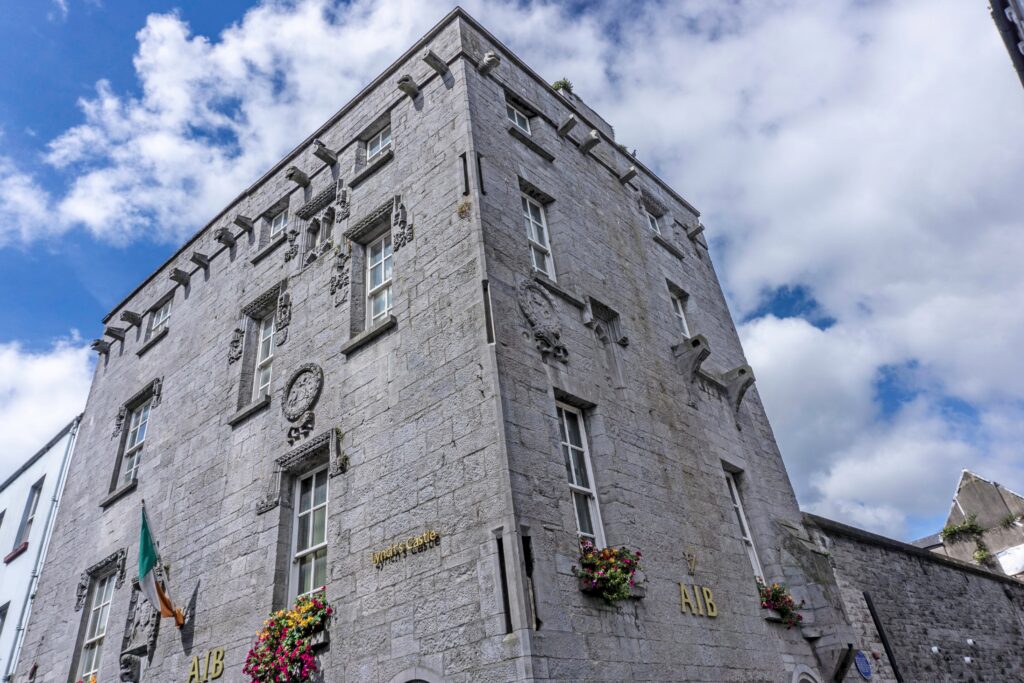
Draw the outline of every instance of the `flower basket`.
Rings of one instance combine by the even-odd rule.
[[[314,652],[329,644],[328,620],[333,612],[322,591],[298,598],[292,608],[275,612],[264,623],[264,627],[257,635],[257,639],[247,656],[243,671],[251,683],[305,683],[319,670]]]
[[[798,606],[784,584],[776,583],[767,586],[759,577],[757,583],[762,609],[769,610],[770,614],[764,618],[769,621],[783,623],[788,628],[799,625],[804,620],[798,610],[803,607],[803,601]]]
[[[580,546],[579,567],[573,566],[573,572],[579,579],[581,591],[587,594],[598,595],[607,603],[612,604],[625,599],[643,597],[642,589],[638,592],[634,575],[640,567],[641,552],[630,550],[624,547],[616,548],[611,547],[599,549],[589,540],[582,540]]]

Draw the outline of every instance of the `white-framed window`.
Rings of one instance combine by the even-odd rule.
[[[167,327],[171,314],[172,302],[172,298],[169,298],[155,309],[154,309],[151,315],[151,322],[150,335],[153,336],[157,334]]]
[[[151,405],[151,400],[147,400],[144,404],[132,410],[129,419],[129,426],[122,461],[122,484],[127,484],[137,478],[138,471],[143,453],[144,443],[147,431]]]
[[[97,675],[100,668],[103,642],[105,635],[111,600],[115,584],[115,577],[112,573],[100,578],[94,579],[92,597],[88,613],[85,636],[80,656],[80,671],[79,678],[87,682],[92,675]]]
[[[741,539],[746,549],[756,577],[763,579],[764,575],[750,531],[740,495],[735,474],[725,471],[725,476],[732,504],[741,533]]]
[[[23,515],[22,521],[13,547],[16,548],[28,540],[41,497],[42,488],[45,477],[38,480],[30,489]],[[2,519],[2,514],[0,514],[0,519]]]
[[[645,214],[649,228],[655,233],[659,235],[662,234],[660,222],[660,217],[655,215],[651,211],[644,209]]]
[[[276,319],[276,310],[272,310],[257,322],[258,332],[258,342],[256,358],[254,389],[253,398],[259,399],[270,393],[275,345]]]
[[[578,537],[592,541],[597,547],[604,547],[605,541],[591,464],[589,450],[583,416],[579,410],[566,404],[558,403],[557,409],[560,431],[560,446],[564,460],[575,515]]]
[[[686,314],[686,296],[672,291],[670,294],[673,310],[681,331],[684,336],[689,337],[691,333]]]
[[[368,328],[372,328],[387,319],[392,310],[392,263],[393,259],[391,234],[388,232],[370,243],[366,248],[367,260],[367,304]]]
[[[367,143],[366,153],[367,161],[371,161],[390,147],[391,143],[391,133],[390,124],[383,129],[368,140]]]
[[[289,221],[288,207],[285,207],[271,218],[270,223],[270,237],[276,237],[284,231],[288,225]]]
[[[531,254],[531,261],[533,268],[554,280],[555,274],[550,245],[546,214],[544,206],[524,193],[521,197],[522,212]]]
[[[513,123],[522,131],[527,134],[531,134],[531,130],[529,117],[524,112],[514,105],[506,101],[506,106],[507,118]]]
[[[328,490],[328,470],[324,468],[301,477],[296,483],[292,583],[294,596],[301,596],[315,591],[323,587],[327,580],[327,553],[326,530]]]

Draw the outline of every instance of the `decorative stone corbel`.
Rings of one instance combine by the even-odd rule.
[[[140,314],[129,310],[124,310],[120,316],[120,320],[129,323],[129,325],[137,326],[141,326],[144,317]]]
[[[443,75],[448,72],[448,64],[431,50],[428,49],[423,52],[422,57],[423,61],[431,68],[440,75]]]
[[[729,399],[730,404],[734,411],[738,415],[739,407],[746,392],[755,383],[755,379],[751,366],[744,364],[725,372],[722,376],[722,380],[725,385]]]
[[[337,155],[331,150],[319,139],[313,139],[313,154],[318,158],[329,166],[333,166],[337,161]]]
[[[478,67],[478,70],[481,75],[486,76],[497,67],[500,62],[500,57],[494,51],[490,51],[485,53]]]
[[[636,167],[631,165],[626,172],[619,176],[619,181],[621,184],[625,184],[633,179],[637,176],[637,171]]]
[[[310,183],[309,176],[297,167],[293,165],[287,169],[285,175],[286,179],[294,183],[300,187],[307,187]]]
[[[586,154],[598,144],[602,141],[599,133],[596,129],[592,129],[586,138],[580,143],[579,148],[580,152]]]
[[[190,256],[190,261],[204,269],[208,269],[210,264],[210,257],[198,251],[193,251]]]
[[[117,327],[111,327],[109,326],[104,329],[104,335],[123,342],[126,336],[126,329]]]
[[[404,93],[412,99],[414,99],[419,96],[420,90],[418,86],[411,75],[406,74],[399,78],[396,84],[398,89]]]
[[[557,128],[557,133],[559,137],[565,137],[575,126],[578,122],[578,120],[574,114],[570,114]]]
[[[101,339],[94,339],[90,345],[91,349],[99,354],[104,355],[109,354],[110,347],[110,343]]]
[[[190,273],[178,268],[173,268],[169,274],[169,278],[173,281],[186,287],[190,281]]]
[[[673,353],[678,367],[691,383],[696,379],[702,364],[709,356],[711,352],[706,339],[703,335],[697,335],[672,347]]]
[[[226,247],[232,247],[236,242],[236,238],[230,229],[226,227],[222,227],[215,232],[215,240]]]
[[[693,226],[686,226],[686,234],[689,239],[694,240],[704,231],[705,227],[702,223],[698,223],[697,225]]]
[[[236,226],[240,227],[248,233],[251,233],[254,229],[254,223],[253,219],[241,214],[239,214],[234,217],[233,222]]]

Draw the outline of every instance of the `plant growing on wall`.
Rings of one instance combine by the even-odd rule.
[[[986,530],[981,525],[977,523],[975,515],[971,515],[962,522],[955,524],[949,524],[941,530],[940,535],[943,541],[948,544],[953,544],[962,541],[980,539]]]
[[[573,86],[570,80],[564,77],[552,83],[552,88],[557,91],[561,91],[563,90],[569,94],[573,94]]]
[[[798,611],[803,605],[802,601],[798,607],[784,584],[780,583],[774,583],[769,586],[758,577],[757,582],[762,608],[775,611],[787,628],[800,624],[804,618]]]
[[[581,589],[586,592],[598,594],[609,604],[629,598],[632,588],[635,584],[634,575],[640,567],[640,559],[642,555],[640,551],[632,551],[624,547],[616,548],[611,547],[599,549],[589,540],[582,540],[580,544],[580,566],[572,568],[573,573],[580,579]]]
[[[327,621],[333,612],[322,591],[310,595],[298,597],[292,609],[275,611],[264,623],[264,628],[259,632],[255,643],[248,653],[242,673],[250,677],[250,683],[301,683],[309,680],[318,669],[311,638],[326,628]]]
[[[999,523],[1002,528],[1006,529],[1010,529],[1020,520],[1021,516],[1015,513],[1010,512],[1002,518],[1001,518]]]

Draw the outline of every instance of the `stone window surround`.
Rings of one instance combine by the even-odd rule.
[[[271,405],[273,394],[273,384],[270,392],[261,397],[254,396],[254,388],[258,347],[259,323],[269,315],[276,315],[279,300],[287,288],[287,279],[277,282],[243,307],[240,312],[241,321],[238,328],[243,330],[241,355],[237,379],[238,387],[235,412],[226,419],[228,425],[234,428],[252,416],[263,411]],[[276,338],[277,331],[275,329],[275,346],[279,343]]]
[[[148,402],[150,403],[150,413],[147,425],[147,439],[148,439],[153,410],[160,405],[162,394],[162,378],[155,378],[119,407],[113,437],[119,437],[113,472],[107,495],[99,503],[100,507],[105,509],[121,498],[133,491],[137,488],[138,478],[134,477],[130,482],[120,485],[123,459],[130,429],[129,421],[132,412]]]
[[[91,604],[97,583],[105,579],[113,580],[113,592],[121,588],[124,582],[126,570],[127,548],[120,548],[95,564],[86,569],[81,575],[76,591],[75,611],[81,611]],[[80,622],[76,639],[72,664],[72,670],[77,678],[82,663],[81,659],[85,642],[86,631],[88,627],[90,618],[90,609],[85,609]],[[109,615],[112,610],[108,610],[104,641],[111,637]]]
[[[693,321],[693,299],[690,294],[670,280],[666,280],[666,284],[670,299],[671,311],[674,319],[675,329],[679,327],[680,312],[677,307],[677,303],[681,307],[682,321],[685,331],[681,332],[685,339],[689,339],[695,336]]]
[[[257,243],[260,251],[256,254],[261,258],[272,252],[273,248],[286,241],[288,232],[294,217],[291,211],[291,195],[297,190],[290,190],[259,214],[259,234]],[[274,219],[286,211],[288,212],[288,222],[278,234],[272,234],[273,223]]]
[[[177,285],[168,292],[162,296],[151,306],[147,310],[145,314],[146,320],[146,328],[144,338],[144,342],[136,352],[137,357],[141,357],[169,334],[169,322],[166,322],[156,333],[152,332],[156,314],[167,304],[170,304],[171,310],[167,320],[173,315],[174,299]]]
[[[744,473],[728,467],[722,467],[730,500],[740,531],[740,541],[748,555],[751,565],[756,577],[764,579],[765,575],[754,540],[743,502],[740,479]]]
[[[378,328],[385,326],[392,327],[394,316],[390,316],[373,328],[369,328],[366,289],[368,246],[386,233],[391,231],[391,214],[396,199],[392,197],[378,206],[352,226],[343,236],[357,248],[351,248],[350,267],[351,280],[350,287],[349,323],[350,341],[346,345],[346,349],[357,339],[368,341],[380,335]],[[392,302],[394,302],[396,268],[393,260],[392,287]]]
[[[312,554],[322,549],[327,550],[329,543],[326,531],[330,508],[330,479],[327,461],[312,467],[301,474],[291,476],[291,507],[290,560],[291,570],[289,580],[289,598],[293,599],[309,593],[299,593],[299,563],[300,555]],[[300,551],[298,545],[298,537],[299,517],[304,511],[300,509],[300,487],[303,481],[314,478],[321,473],[327,475],[324,506],[325,532],[324,541]],[[311,516],[314,508],[319,507],[313,500],[309,512]],[[318,590],[321,586],[314,586],[311,592]]]
[[[563,429],[568,429],[563,423],[563,415],[570,413],[576,416],[581,438],[581,448],[572,447],[581,451],[585,475],[590,486],[584,486],[563,480],[563,484],[568,486],[572,494],[570,500],[573,510],[573,516],[576,521],[576,535],[582,538],[576,506],[576,493],[587,496],[593,532],[593,542],[600,548],[606,547],[603,522],[601,517],[597,483],[594,477],[586,415],[582,407],[567,402],[561,398],[556,398],[556,415],[558,422],[558,432],[559,456],[565,457],[563,452],[565,444],[562,437]]]
[[[550,207],[554,205],[555,199],[522,177],[518,177],[520,196],[516,212],[520,235],[524,230],[523,221],[525,217],[522,206],[523,199],[540,206],[542,219],[547,241],[546,248],[541,248],[545,253],[549,266],[548,271],[542,271],[535,267],[533,256],[533,250],[536,244],[527,233],[526,237],[529,249],[529,262],[531,271],[540,274],[557,283],[557,271],[555,262],[553,241],[550,216]]]

